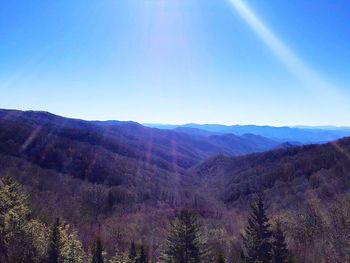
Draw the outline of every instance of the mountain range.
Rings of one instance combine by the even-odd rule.
[[[204,225],[215,233],[209,238],[213,243],[225,238],[239,243],[239,232],[242,226],[239,219],[245,216],[251,200],[258,194],[264,195],[273,216],[283,216],[291,222],[298,220],[297,216],[307,204],[317,205],[324,213],[340,199],[350,195],[350,136],[320,144],[322,140],[340,135],[329,130],[302,128],[282,128],[250,126],[241,129],[240,134],[233,134],[230,127],[220,129],[207,126],[181,127],[162,129],[147,127],[134,122],[104,121],[87,121],[61,117],[47,112],[0,110],[0,177],[11,175],[21,183],[29,196],[35,216],[48,223],[58,216],[76,227],[82,234],[81,239],[84,244],[90,245],[97,230],[104,237],[106,251],[113,251],[115,244],[122,250],[126,250],[130,240],[142,239],[157,254],[166,234],[165,230],[169,220],[178,208],[185,205],[194,209],[202,216]],[[270,137],[249,133],[256,130],[269,131]],[[276,139],[277,135],[284,136],[288,130],[291,140]],[[318,142],[313,144],[306,144],[306,134]],[[315,134],[324,134],[321,140],[316,140]],[[345,128],[339,131],[346,134]],[[228,231],[223,233],[222,226]]]
[[[240,136],[229,134],[204,136],[199,134],[191,134],[178,131],[149,128],[133,122],[127,122],[109,121],[105,122],[91,121],[93,122],[65,118],[45,112],[28,112],[0,110],[0,148],[2,153],[20,157],[46,168],[52,168],[62,172],[69,172],[74,174],[91,169],[92,163],[99,163],[99,156],[112,160],[110,164],[122,163],[121,166],[133,169],[134,163],[141,162],[149,167],[153,166],[168,171],[175,171],[182,172],[200,161],[217,154],[224,154],[232,156],[264,151],[280,146],[278,142],[257,135],[247,134]],[[102,172],[98,178],[104,177]],[[104,163],[103,167],[109,166]],[[123,172],[118,170],[117,174]],[[128,173],[134,173],[128,170]]]
[[[174,125],[150,124],[144,124],[147,126],[162,129],[179,130],[191,134],[200,134],[204,135],[217,134],[234,134],[240,136],[246,134],[252,134],[268,138],[278,142],[290,142],[306,144],[313,143],[324,143],[330,141],[339,139],[350,135],[350,127],[321,126],[317,127],[308,126],[282,127],[267,126],[245,125],[234,125],[230,126],[213,124],[202,124],[204,125],[196,124]]]
[[[230,133],[220,133],[218,127],[224,132],[231,130],[238,130],[238,127],[216,126],[176,127],[170,130],[146,127],[134,122],[104,121],[88,121],[64,118],[47,112],[0,110],[0,153],[3,158],[10,158],[15,162],[20,161],[29,167],[37,167],[45,171],[88,183],[103,185],[109,187],[116,187],[126,193],[128,192],[138,200],[142,199],[146,192],[150,200],[157,201],[156,188],[161,188],[173,194],[174,186],[181,184],[176,189],[181,191],[190,189],[194,192],[202,192],[201,183],[211,179],[210,185],[218,185],[222,181],[223,187],[213,188],[217,193],[212,194],[225,203],[238,201],[244,196],[267,190],[282,182],[290,184],[300,183],[301,178],[306,179],[301,183],[310,184],[310,178],[324,176],[333,166],[341,165],[349,159],[348,139],[321,145],[316,144],[303,146],[299,143],[281,142],[259,135],[242,133],[243,131],[270,130],[276,134],[288,130],[292,134],[307,134],[306,129],[249,126],[241,127],[241,136]],[[9,169],[14,165],[3,162],[4,171]],[[328,134],[330,130],[325,130],[323,134]],[[296,140],[297,136],[291,139]],[[324,179],[320,183],[328,180]]]

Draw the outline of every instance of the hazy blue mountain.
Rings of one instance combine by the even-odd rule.
[[[202,129],[195,128],[189,127],[176,127],[171,129],[177,132],[185,133],[193,135],[206,136],[216,135],[220,135],[223,133],[217,132],[213,132]]]
[[[202,133],[209,132],[215,134],[234,134],[240,136],[247,134],[252,134],[262,136],[282,143],[286,142],[307,144],[308,143],[322,143],[339,139],[345,137],[350,136],[350,127],[335,127],[331,126],[313,127],[308,126],[288,127],[261,126],[251,125],[234,125],[230,126],[214,124],[196,124],[174,125],[166,125],[150,124],[149,127],[156,127],[160,129],[174,129],[189,133],[193,133],[195,128],[198,135],[202,129]]]
[[[332,130],[341,131],[350,131],[350,127],[344,126],[292,126],[292,128],[310,129],[316,129],[325,130],[334,131]]]

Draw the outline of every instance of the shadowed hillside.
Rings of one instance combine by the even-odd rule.
[[[42,167],[51,169],[93,182],[102,182],[106,180],[110,183],[118,183],[125,174],[137,174],[141,167],[144,174],[153,169],[182,173],[188,168],[210,156],[220,153],[230,155],[236,155],[267,150],[277,146],[277,142],[261,137],[240,137],[231,135],[207,137],[203,136],[194,136],[177,132],[148,128],[136,123],[128,122],[91,122],[60,117],[49,113],[40,112],[2,111],[0,113],[0,149],[1,153],[23,158]]]

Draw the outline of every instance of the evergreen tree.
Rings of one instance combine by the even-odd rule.
[[[113,209],[113,207],[116,201],[116,199],[112,192],[113,191],[109,191],[107,197],[108,206],[107,204],[108,210],[108,212],[111,212]]]
[[[0,180],[0,262],[13,263],[30,263],[39,261],[43,259],[42,247],[43,243],[40,240],[43,231],[42,225],[38,224],[35,220],[30,220],[30,209],[27,200],[27,196],[21,191],[21,187],[16,181],[9,177]]]
[[[252,263],[260,262],[263,263],[270,263],[272,259],[272,249],[271,240],[272,234],[270,230],[270,226],[268,217],[266,215],[266,209],[261,195],[259,195],[256,201],[251,206],[251,212],[248,217],[248,223],[244,234],[242,234],[243,242],[245,250],[244,258],[243,262]]]
[[[60,227],[59,218],[57,218],[53,226],[51,239],[50,241],[48,253],[48,257],[47,262],[50,263],[58,263],[60,258]]]
[[[132,262],[136,262],[137,256],[136,246],[134,242],[135,241],[131,242],[131,244],[129,252],[129,260]]]
[[[189,210],[183,209],[171,225],[171,229],[168,237],[166,243],[166,249],[164,253],[163,258],[164,262],[171,263],[197,263],[201,262],[203,258],[207,255],[207,251],[204,248],[204,242],[203,242],[200,230],[200,225],[196,216]]]
[[[148,263],[148,261],[149,261],[147,252],[144,247],[143,244],[140,249],[140,252],[139,257],[137,261],[139,263]]]
[[[26,240],[24,248],[25,252],[23,253],[25,256],[24,262],[30,262],[30,261],[38,263],[41,262],[45,262],[47,258],[47,251],[49,242],[50,234],[50,229],[44,224],[36,220],[31,219],[27,224],[25,228],[26,236],[25,240]]]
[[[12,227],[9,225],[14,225],[16,219],[22,218],[24,210],[22,204],[26,203],[26,198],[18,194],[18,190],[19,186],[15,181],[10,178],[5,178],[0,180],[0,262],[8,262],[10,258],[9,255],[9,248],[11,236],[13,236]]]
[[[285,241],[285,237],[283,232],[281,228],[281,224],[280,221],[277,221],[275,231],[274,229],[273,238],[273,263],[285,263],[289,262],[290,258],[290,254]]]
[[[103,252],[102,243],[100,237],[98,237],[96,241],[96,243],[94,247],[93,252],[92,263],[103,263],[104,261],[103,256]]]
[[[79,263],[86,262],[84,251],[81,243],[78,237],[76,232],[71,230],[67,224],[64,228],[61,228],[60,234],[61,242],[60,255],[62,263]]]

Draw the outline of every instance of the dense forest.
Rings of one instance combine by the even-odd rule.
[[[297,214],[293,222],[285,217],[270,217],[262,195],[257,195],[252,202],[238,241],[226,240],[212,237],[214,233],[208,227],[195,209],[186,207],[180,208],[168,225],[165,237],[160,246],[158,255],[150,255],[150,236],[143,241],[131,239],[128,249],[121,249],[117,243],[113,244],[113,250],[107,250],[104,245],[100,225],[94,235],[94,241],[85,248],[80,239],[81,234],[70,224],[57,218],[50,224],[41,221],[34,217],[28,201],[28,196],[22,191],[22,187],[10,177],[4,177],[0,182],[0,262],[18,263],[35,262],[55,263],[60,262],[85,262],[100,263],[104,262],[117,263],[178,262],[203,262],[272,263],[306,262],[347,262],[349,258],[349,236],[350,232],[349,215],[350,209],[349,200],[339,200],[324,214],[310,207],[305,207],[302,213]],[[232,222],[238,219],[232,217]]]
[[[281,146],[266,138],[254,137],[254,146],[245,140],[251,136],[217,136],[192,135],[143,127],[139,124],[111,122],[103,123],[67,119],[46,113],[8,111],[0,113],[0,172],[1,182],[0,227],[1,235],[0,246],[1,262],[234,262],[348,262],[350,253],[350,179],[350,137],[321,145]],[[246,155],[239,155],[234,149],[238,142],[246,144]]]
[[[60,222],[58,217],[51,226],[32,218],[32,213],[26,196],[22,191],[20,185],[11,178],[0,179],[0,261],[9,263],[40,262],[54,263],[63,262],[85,262],[100,263],[105,262],[134,263],[145,263],[153,261],[170,262],[227,262],[221,248],[210,246],[202,231],[202,226],[196,214],[192,209],[184,208],[180,209],[171,224],[160,255],[157,259],[149,259],[148,247],[143,244],[137,244],[132,240],[128,252],[123,252],[115,248],[115,255],[109,255],[105,252],[99,231],[97,231],[95,241],[86,252],[74,228],[65,222]],[[292,256],[288,250],[284,235],[279,221],[277,221],[275,228],[271,228],[262,197],[258,196],[256,201],[252,204],[245,233],[242,234],[243,246],[240,252],[240,257],[234,261],[251,263],[256,262],[279,262],[292,262]]]

